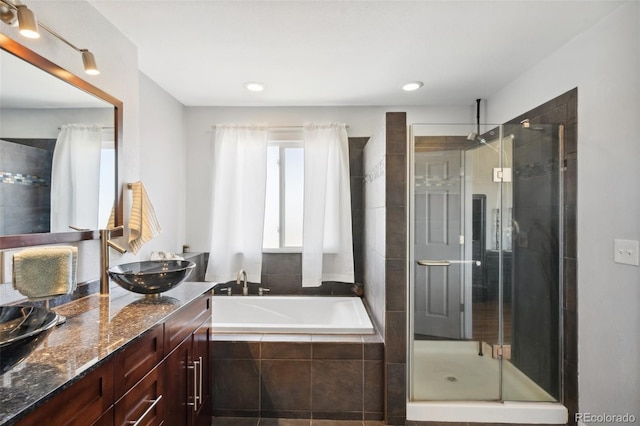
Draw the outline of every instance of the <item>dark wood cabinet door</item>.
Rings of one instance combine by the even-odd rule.
[[[211,390],[212,381],[211,372],[211,321],[207,321],[198,328],[194,334],[193,339],[194,352],[193,359],[196,371],[195,377],[197,380],[197,398],[198,402],[194,424],[199,426],[202,425],[210,426],[212,415]]]
[[[165,381],[167,384],[167,396],[166,425],[190,425],[193,417],[194,387],[194,377],[193,370],[189,368],[192,364],[192,338],[190,336],[180,344],[165,360]]]

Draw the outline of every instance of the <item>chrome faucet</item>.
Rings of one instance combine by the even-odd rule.
[[[248,295],[247,276],[247,272],[241,269],[238,273],[236,282],[239,286],[242,278],[243,284],[243,296],[247,296]]]
[[[109,267],[109,247],[121,253],[125,253],[127,250],[110,240],[112,231],[118,231],[124,229],[124,226],[119,226],[112,229],[103,229],[99,231],[100,235],[100,267],[101,271],[100,280],[100,295],[108,295],[110,291],[108,272]]]

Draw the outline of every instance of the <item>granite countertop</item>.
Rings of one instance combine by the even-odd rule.
[[[33,410],[59,391],[66,388],[101,364],[108,357],[157,324],[163,322],[175,311],[213,288],[213,282],[187,282],[167,292],[157,299],[147,299],[140,295],[112,285],[110,297],[102,297],[97,293],[52,309],[57,313],[66,316],[66,322],[56,327],[28,357],[0,376],[0,425],[10,424],[23,414]]]

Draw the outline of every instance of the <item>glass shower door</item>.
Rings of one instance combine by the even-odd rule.
[[[510,357],[504,362],[503,383],[503,399],[515,401],[559,401],[561,393],[562,328],[563,214],[563,125],[530,124],[526,121],[521,124],[504,126],[510,136],[513,164],[513,180],[510,184],[509,196],[513,193],[509,219],[504,221],[503,233],[505,244],[503,252],[503,294],[502,301],[504,329],[504,344],[510,348]]]
[[[497,127],[479,136],[475,127],[466,125],[413,125],[412,129],[413,151],[411,172],[412,188],[410,211],[410,258],[412,262],[410,269],[410,298],[412,306],[410,362],[412,366],[410,393],[412,400],[499,400],[501,396],[501,359],[493,357],[493,346],[502,343],[502,332],[500,320],[501,306],[498,299],[489,300],[488,296],[500,288],[490,288],[486,262],[487,252],[493,248],[497,235],[501,235],[501,221],[493,214],[503,211],[501,188],[501,128]]]
[[[558,125],[530,125],[526,124],[484,125],[481,130],[472,125],[412,125],[411,179],[409,231],[410,363],[410,401],[558,401],[562,392],[562,352],[563,190],[563,127]]]

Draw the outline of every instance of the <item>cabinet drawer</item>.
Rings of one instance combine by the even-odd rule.
[[[114,408],[115,426],[133,424],[158,426],[164,424],[164,414],[165,400],[163,396],[164,385],[162,364],[152,370],[139,382],[120,399],[116,403]]]
[[[182,341],[188,337],[206,320],[210,318],[211,312],[210,294],[206,293],[198,298],[169,317],[165,323],[165,353],[168,354],[179,345]]]
[[[159,324],[146,333],[116,355],[114,375],[115,399],[119,399],[123,395],[149,372],[153,368],[163,360],[163,325]]]
[[[17,423],[19,425],[53,425],[57,426],[64,425],[85,426],[98,420],[112,405],[114,396],[113,379],[113,361],[107,361],[106,363],[91,372],[67,389],[55,396],[41,407]]]
[[[111,407],[108,411],[101,416],[98,420],[91,424],[91,426],[113,426],[114,424],[114,416],[113,407]]]

